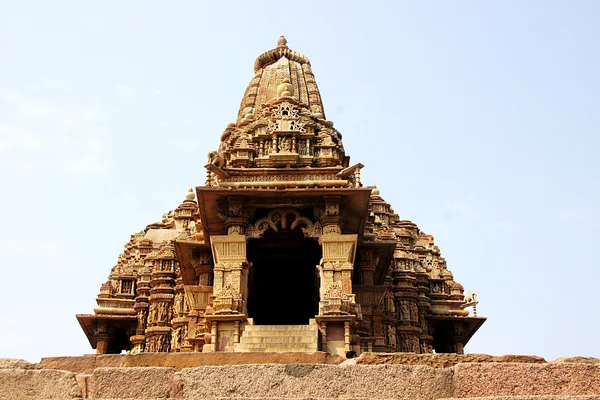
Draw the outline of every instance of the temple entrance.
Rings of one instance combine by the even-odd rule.
[[[295,325],[308,324],[310,319],[315,317],[318,312],[319,281],[316,268],[322,257],[322,248],[315,239],[305,238],[299,228],[293,231],[266,231],[263,238],[249,240],[247,247],[247,258],[252,263],[248,283],[248,314],[257,325]]]

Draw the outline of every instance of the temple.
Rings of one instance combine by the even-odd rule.
[[[308,57],[288,48],[286,38],[280,37],[276,47],[258,56],[254,65],[254,75],[243,96],[235,124],[229,123],[220,137],[219,150],[208,153],[206,184],[189,191],[179,206],[132,236],[101,288],[94,313],[76,316],[96,353],[184,352],[323,351],[350,357],[364,352],[463,353],[465,345],[486,319],[476,315],[476,297],[455,281],[432,238],[407,219],[402,221],[374,186],[363,186],[360,175],[363,164],[352,164],[345,152],[341,135],[327,118]]]

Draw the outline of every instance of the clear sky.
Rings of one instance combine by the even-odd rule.
[[[225,124],[235,119],[244,90],[252,77],[254,59],[285,34],[290,47],[310,57],[327,115],[343,135],[347,155],[366,165],[362,175],[364,185],[376,185],[401,218],[415,221],[423,231],[433,234],[457,281],[479,294],[479,314],[489,318],[467,346],[465,351],[495,354],[536,354],[549,359],[572,355],[600,356],[599,266],[600,190],[599,131],[600,119],[600,2],[592,1],[313,1],[293,2],[33,1],[1,0],[0,15],[0,208],[4,215],[0,224],[0,356],[39,360],[41,356],[76,355],[93,352],[75,318],[75,313],[91,313],[100,287],[131,234],[160,219],[161,214],[179,205],[188,189],[205,183],[206,152],[216,148]]]

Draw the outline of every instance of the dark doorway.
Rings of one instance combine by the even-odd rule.
[[[123,327],[114,327],[113,332],[109,341],[107,350],[107,354],[120,354],[124,350],[130,350],[132,346],[129,340],[129,336],[127,332],[127,328]]]
[[[248,316],[254,319],[255,324],[264,325],[293,325],[308,324],[310,318],[314,318],[318,311],[318,277],[316,268],[322,256],[321,247],[315,239],[305,238],[299,228],[293,231],[266,231],[263,238],[250,240],[248,244],[248,259],[252,264],[249,277],[248,306]]]

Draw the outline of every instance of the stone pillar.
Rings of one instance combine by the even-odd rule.
[[[339,204],[341,198],[334,196],[325,196],[325,209],[319,218],[323,228],[323,233],[319,240],[322,247],[322,260],[319,266],[320,284],[320,296],[319,315],[344,314],[352,314],[355,307],[355,296],[352,292],[352,278],[357,239],[358,236],[354,234],[348,235],[341,234],[341,220]]]
[[[344,324],[344,337],[345,351],[347,352],[351,350],[350,345],[350,334],[351,336],[350,327],[350,323],[349,321],[345,321]]]
[[[105,321],[100,321],[97,323],[95,335],[96,341],[96,354],[107,354],[108,352],[109,337],[108,333],[107,324]]]
[[[464,326],[462,322],[457,322],[453,324],[453,334],[454,348],[454,352],[458,354],[464,354]]]
[[[419,338],[421,331],[421,327],[419,322],[418,293],[416,282],[415,272],[412,267],[411,261],[403,250],[398,248],[395,254],[393,280],[395,295],[395,308],[399,316],[400,323],[397,329],[397,351],[406,352],[421,353],[421,346]]]
[[[241,321],[238,320],[234,321],[234,343],[236,343],[236,344],[240,342],[240,322]]]
[[[174,248],[172,242],[167,242],[156,253],[147,256],[147,260],[153,260],[153,267],[151,277],[151,288],[150,290],[148,326],[145,331],[146,337],[146,352],[166,352],[170,351],[171,345],[171,316],[174,297],[174,290],[176,274],[176,257]]]
[[[322,337],[322,347],[321,351],[327,352],[327,323],[325,322],[321,322],[320,325],[320,330]]]
[[[205,316],[212,323],[211,334],[211,351],[232,351],[239,340],[239,323],[246,320],[247,308],[247,285],[249,264],[246,257],[246,247],[247,239],[245,235],[245,229],[249,220],[243,214],[242,200],[229,198],[228,203],[228,208],[224,213],[228,235],[211,235],[210,239],[214,262],[214,267],[212,307],[206,311]]]
[[[133,346],[132,353],[136,354],[144,351],[146,339],[145,332],[147,325],[150,292],[151,286],[151,277],[152,267],[150,266],[142,267],[138,273],[137,288],[137,296],[135,300],[134,308],[137,313],[137,323],[135,335],[130,337],[130,341]]]
[[[210,348],[212,352],[215,352],[217,348],[217,335],[218,323],[217,321],[213,321],[211,325],[211,339]]]
[[[319,315],[340,314],[349,314],[353,313],[355,305],[355,296],[352,292],[352,280],[353,266],[357,237],[357,235],[344,235],[340,233],[339,227],[330,225],[323,228],[324,232],[320,239],[323,250],[323,256],[321,264],[318,266],[320,278],[320,296]]]
[[[248,263],[246,259],[246,236],[230,229],[231,234],[225,235],[212,235],[210,239],[215,262],[214,271],[214,293],[213,306],[215,314],[245,314],[246,305],[245,303],[248,267]]]
[[[184,288],[182,278],[178,277],[176,281],[174,300],[171,324],[173,329],[171,337],[171,351],[190,351],[191,347],[188,340],[188,320],[187,316],[189,312],[185,300]]]
[[[374,253],[372,249],[368,248],[366,249],[360,249],[360,262],[357,267],[358,279],[358,283],[365,285],[374,285],[374,275],[377,263],[379,259],[379,255]]]

